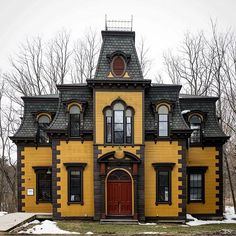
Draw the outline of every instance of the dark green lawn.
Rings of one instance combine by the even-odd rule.
[[[94,222],[69,221],[58,221],[57,224],[60,228],[64,230],[82,233],[91,232],[98,234],[127,234],[131,235],[136,234],[142,234],[145,232],[156,232],[162,235],[177,235],[223,235],[221,234],[228,235],[232,235],[233,231],[236,233],[236,224],[217,224],[198,226],[192,226],[192,227],[184,225],[174,224],[169,224],[147,225],[104,225]]]

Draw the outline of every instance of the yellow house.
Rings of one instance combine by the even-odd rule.
[[[215,103],[218,99],[214,97],[195,96],[180,94],[181,85],[152,84],[150,80],[144,79],[142,73],[135,47],[135,31],[111,31],[102,31],[103,42],[97,66],[95,77],[84,84],[72,84],[58,85],[58,95],[51,95],[28,97],[23,97],[24,105],[24,115],[21,126],[12,139],[16,143],[18,150],[18,210],[25,212],[47,212],[52,213],[55,219],[86,219],[101,220],[114,218],[147,221],[185,221],[187,213],[204,218],[221,218],[223,213],[223,202],[222,147],[228,138],[219,127],[215,111]]]

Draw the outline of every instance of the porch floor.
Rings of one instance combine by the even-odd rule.
[[[8,214],[5,215],[0,217],[0,232],[8,232],[13,229],[27,222],[29,222],[35,219],[50,219],[52,218],[52,214],[50,213],[28,213],[20,212],[17,212]]]

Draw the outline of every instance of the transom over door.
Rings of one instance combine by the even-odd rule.
[[[107,214],[110,215],[121,215],[125,216],[132,215],[132,182],[130,177],[126,172],[121,170],[119,170],[112,172],[109,176],[107,182]]]

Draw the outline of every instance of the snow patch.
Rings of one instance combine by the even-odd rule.
[[[85,234],[89,234],[90,235],[94,233],[92,232],[88,232]]]
[[[8,212],[0,211],[0,217],[5,215],[9,213]]]
[[[155,223],[140,223],[139,221],[139,225],[158,225]]]
[[[224,215],[224,220],[199,220],[188,214],[186,215],[188,220],[190,220],[190,222],[185,223],[190,226],[195,226],[211,224],[218,224],[231,223],[235,223],[236,225],[236,214],[234,214],[234,208],[229,206],[226,206],[225,212]]]
[[[41,223],[41,224],[35,226],[25,231],[20,231],[19,234],[80,234],[76,232],[71,232],[63,230],[61,230],[58,226],[57,228],[56,222],[50,221],[51,220],[46,220],[42,222]],[[36,220],[29,223],[27,223],[23,226],[28,226],[28,225],[33,223],[34,221],[34,225],[36,223],[40,223],[40,222]]]
[[[185,110],[181,111],[182,116],[184,114],[186,114],[190,112],[190,110],[189,110]]]

